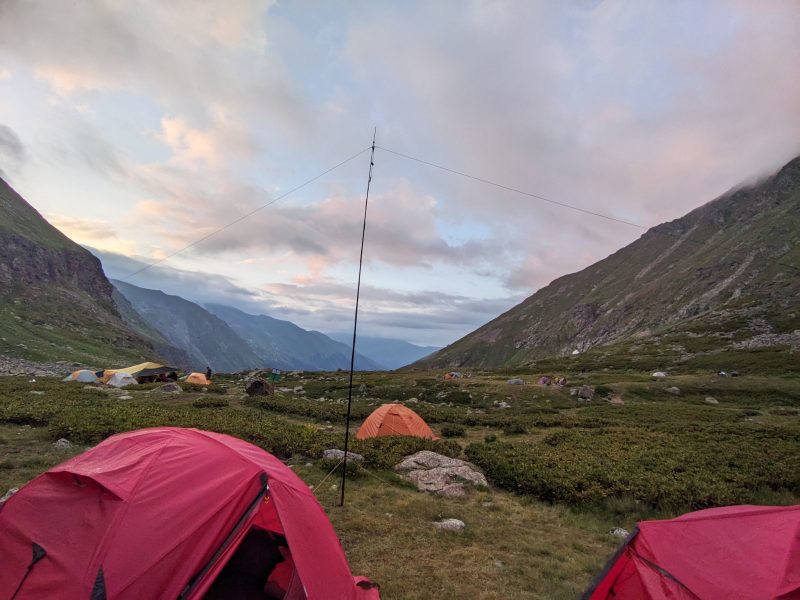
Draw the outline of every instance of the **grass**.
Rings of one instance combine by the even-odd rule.
[[[318,486],[331,468],[318,458],[326,447],[341,447],[346,389],[342,373],[312,373],[287,376],[279,387],[290,390],[262,400],[245,397],[240,376],[216,376],[213,387],[185,386],[181,394],[160,394],[147,385],[113,392],[104,387],[61,383],[54,379],[0,378],[0,492],[18,487],[41,472],[115,432],[155,425],[194,426],[236,435],[281,456],[314,490],[341,538],[354,573],[367,575],[381,585],[383,598],[576,598],[620,542],[608,532],[617,525],[630,530],[640,518],[669,518],[695,508],[737,502],[788,504],[800,502],[800,379],[796,375],[725,378],[699,373],[670,374],[666,381],[654,381],[645,370],[576,371],[565,369],[476,372],[461,380],[445,381],[434,372],[358,373],[353,426],[382,402],[404,402],[425,417],[437,432],[456,434],[438,442],[396,437],[352,444],[352,449],[365,455],[365,467],[352,471],[345,508],[338,507],[339,472]],[[483,468],[492,486],[465,499],[446,499],[418,492],[390,470],[403,456],[425,448],[453,456],[465,455]],[[568,388],[584,384],[620,395],[626,404],[617,407],[604,401],[578,402]],[[512,375],[534,382],[543,373],[558,374],[571,381],[567,388],[505,384]],[[468,524],[463,533],[437,532],[430,522],[451,516]],[[51,445],[61,436],[70,439],[73,447],[59,451]],[[720,400],[718,406],[704,404],[706,395]],[[678,397],[665,391],[673,385],[682,390]],[[501,400],[511,408],[497,408]]]

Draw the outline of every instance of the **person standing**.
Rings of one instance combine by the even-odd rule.
[[[206,375],[206,379],[207,379],[210,381],[212,377],[212,370],[209,365],[208,367],[207,365]]]

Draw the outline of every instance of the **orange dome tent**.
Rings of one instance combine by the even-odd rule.
[[[186,383],[191,383],[205,385],[210,385],[211,383],[207,378],[205,374],[196,372],[192,372],[186,379]]]
[[[403,405],[397,404],[384,404],[379,407],[366,418],[356,434],[356,439],[362,440],[376,437],[397,435],[418,437],[429,439],[438,439],[427,424],[417,413]]]

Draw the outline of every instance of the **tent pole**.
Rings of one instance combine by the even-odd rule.
[[[349,442],[349,431],[351,412],[354,367],[358,313],[364,245],[369,194],[374,162],[374,156],[376,133],[376,126],[374,129],[367,185],[366,190],[365,201],[358,274],[354,321],[353,337],[351,351],[351,359],[349,377],[349,382],[344,452],[340,503],[340,507],[344,505],[346,476]]]

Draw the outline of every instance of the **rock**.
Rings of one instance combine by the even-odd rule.
[[[466,526],[464,522],[460,520],[452,518],[447,518],[439,521],[433,522],[433,526],[439,530],[452,531],[460,531],[464,530]]]
[[[507,409],[512,408],[510,404],[504,401],[500,401],[495,404],[495,407],[499,409]]]
[[[613,394],[608,398],[608,402],[613,405],[623,405],[625,404],[623,398],[618,394]]]
[[[405,478],[415,484],[418,490],[429,492],[453,498],[467,496],[471,487],[487,488],[488,484],[484,475],[471,465],[462,460],[448,457],[431,451],[424,450],[406,457],[401,462],[393,468]]]
[[[523,385],[526,383],[521,379],[517,378],[514,378],[507,380],[506,384],[513,385]]]
[[[658,379],[662,379],[666,377],[666,373],[662,371],[657,371],[653,373],[652,372],[652,377]]]
[[[159,393],[180,393],[184,390],[176,383],[168,383],[154,389],[153,391]]]
[[[714,398],[709,396],[704,399],[704,403],[711,405],[715,405],[720,404],[718,400]]]
[[[133,399],[133,397],[129,395],[122,395],[117,397],[120,400],[129,400]]]
[[[67,449],[71,447],[72,445],[70,441],[64,438],[60,438],[60,439],[56,441],[53,445],[56,449]]]
[[[304,389],[302,385],[298,385],[300,386],[295,386],[292,391],[297,394],[304,393]]]
[[[630,534],[626,529],[618,527],[615,527],[610,533],[614,536],[622,539],[626,539]]]
[[[678,387],[673,386],[665,389],[666,392],[675,395],[680,395],[681,391]]]
[[[405,402],[408,403],[415,404],[419,402],[419,400],[415,397],[413,397],[409,399]]]
[[[328,449],[323,452],[323,458],[327,460],[334,460],[339,461],[344,459],[345,453],[343,450],[337,449]],[[363,462],[364,457],[360,454],[349,451],[347,453],[347,458],[348,462],[359,463]]]
[[[589,386],[581,386],[578,390],[577,394],[580,399],[587,400],[592,400],[595,394],[594,388]]]
[[[245,389],[248,396],[269,396],[274,394],[274,386],[269,382],[263,379],[254,379],[248,383]]]
[[[570,396],[577,396],[579,391],[579,388],[575,387],[569,388]]]
[[[44,391],[40,391],[32,390],[28,393],[35,395],[44,395],[45,393]]]
[[[0,504],[4,503],[7,500],[13,495],[19,491],[19,488],[15,487],[11,487],[1,498],[0,496]]]

